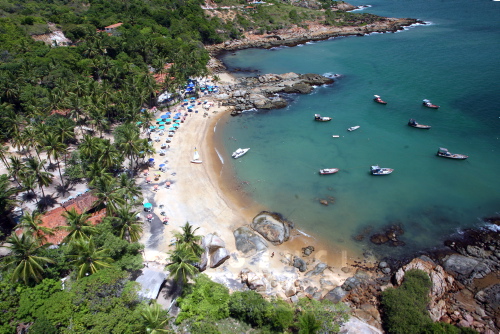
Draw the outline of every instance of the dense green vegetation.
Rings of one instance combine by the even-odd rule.
[[[381,303],[384,313],[383,321],[388,333],[401,334],[422,334],[439,333],[460,334],[477,333],[473,329],[458,327],[443,323],[433,323],[427,310],[427,306],[429,302],[429,294],[432,284],[428,274],[421,270],[414,269],[406,272],[403,283],[398,289],[390,288],[385,290],[382,294],[382,298]]]
[[[189,77],[206,75],[209,56],[204,46],[240,37],[243,31],[267,32],[312,20],[326,20],[323,12],[274,1],[248,9],[245,1],[225,0],[216,2],[238,7],[230,10],[236,15],[222,18],[203,12],[201,0],[0,0],[0,157],[9,174],[0,175],[0,238],[11,253],[0,259],[0,333],[14,333],[19,323],[29,326],[29,333],[165,333],[173,326],[187,327],[194,333],[224,333],[236,328],[246,331],[253,327],[263,332],[297,331],[301,333],[337,332],[339,323],[347,318],[346,306],[302,300],[296,308],[277,300],[267,301],[254,292],[229,294],[226,288],[198,275],[201,252],[200,237],[188,222],[175,236],[177,245],[170,253],[166,269],[183,294],[179,301],[181,313],[174,324],[158,304],[142,301],[137,294],[137,285],[130,281],[143,266],[139,240],[143,226],[136,213],[142,202],[142,195],[134,177],[148,155],[154,152],[141,132],[151,124],[158,94],[164,91],[177,92]],[[63,215],[67,225],[55,230],[42,226],[42,213],[55,205],[60,194],[64,197],[71,185],[83,182],[97,199],[88,213],[69,209]],[[25,211],[18,226],[22,234],[11,233],[12,227],[5,216],[20,202],[36,202],[36,209]],[[47,34],[55,28],[60,29],[71,42],[66,47],[54,42],[50,45],[34,39],[34,35]],[[328,13],[327,24],[339,24],[345,18],[358,23],[364,20],[364,14]],[[50,247],[49,237],[63,229],[67,234],[58,247]],[[106,209],[101,224],[91,224],[91,215]],[[116,23],[124,23],[108,33],[103,28]]]

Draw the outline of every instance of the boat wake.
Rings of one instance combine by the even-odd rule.
[[[224,160],[222,156],[216,148],[215,149],[215,150],[219,158],[219,160],[220,160],[222,164],[224,164]]]
[[[297,230],[298,232],[303,235],[307,237],[312,238],[314,239],[315,238],[310,235],[298,229]]]

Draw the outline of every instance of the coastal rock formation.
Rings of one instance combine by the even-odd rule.
[[[292,224],[283,218],[280,214],[264,211],[263,211],[254,218],[252,222],[251,227],[274,245],[279,245],[288,240],[290,236],[290,229],[292,228]]]
[[[268,246],[266,241],[261,237],[255,233],[248,227],[241,227],[232,232],[235,238],[235,242],[237,250],[243,253],[247,257],[252,256],[259,252],[267,250]]]
[[[224,101],[224,105],[233,107],[234,109],[231,115],[238,115],[243,110],[248,110],[253,108],[260,109],[277,109],[287,107],[288,101],[279,95],[281,93],[297,93],[306,94],[311,92],[314,86],[334,83],[333,79],[316,74],[299,74],[291,72],[279,75],[277,74],[268,74],[255,77],[250,77],[238,78],[233,86],[225,89],[224,97],[221,95],[217,96],[218,100]]]
[[[201,243],[202,247],[208,250],[210,254],[220,248],[224,248],[225,247],[225,243],[220,237],[215,234],[211,233],[204,236]]]
[[[452,273],[458,279],[463,282],[470,283],[474,279],[478,278],[482,278],[491,272],[490,265],[492,265],[491,261],[485,259],[481,260],[476,258],[463,256],[464,255],[454,254],[443,259],[443,265],[446,270]]]
[[[247,268],[243,268],[245,269],[242,269],[239,275],[241,282],[246,284],[247,285],[249,289],[259,291],[264,291],[266,287],[263,278],[258,276],[258,275],[249,269]]]
[[[382,18],[378,21],[361,26],[346,26],[340,27],[317,24],[312,24],[306,27],[298,27],[283,29],[267,34],[261,34],[257,35],[250,32],[246,34],[245,38],[212,45],[207,45],[206,49],[213,54],[217,54],[226,51],[242,50],[248,48],[270,48],[280,46],[293,46],[311,41],[324,40],[333,37],[355,35],[360,36],[374,32],[395,32],[415,23],[424,23],[416,19],[404,18],[400,19],[396,18]]]
[[[320,263],[317,264],[314,269],[306,273],[305,276],[308,277],[316,275],[322,274],[325,269],[328,268],[328,265],[320,262]]]
[[[312,246],[308,246],[303,248],[302,247],[302,252],[304,256],[308,256],[312,254],[312,252],[316,249]]]
[[[293,267],[298,268],[300,272],[305,272],[307,269],[307,265],[305,261],[299,257],[295,256],[293,259]]]
[[[211,255],[210,262],[210,267],[212,268],[216,268],[218,267],[226,261],[230,256],[230,255],[226,248],[219,248]]]

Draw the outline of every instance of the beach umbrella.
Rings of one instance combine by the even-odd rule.
[[[149,209],[152,208],[152,204],[148,202],[144,203],[143,205],[145,209]]]
[[[148,128],[153,129],[157,128],[155,127],[157,126],[153,126],[153,125]]]
[[[153,217],[153,215],[152,214],[148,214],[147,217],[147,219],[152,219]]]
[[[159,167],[161,168],[166,166],[166,164],[160,164]]]
[[[166,115],[161,115],[160,117],[162,120],[169,117],[169,116],[165,114]]]
[[[178,116],[173,117],[174,121],[176,119],[180,119],[180,117]]]
[[[175,123],[179,123],[182,121],[178,119],[173,122]]]
[[[162,118],[159,118],[155,120],[158,122],[162,121]]]
[[[146,179],[146,182],[150,182],[151,180],[150,176],[149,178],[148,176]]]
[[[150,162],[154,162],[154,158],[149,158],[148,162],[149,161]]]
[[[165,129],[165,126],[161,125],[162,126],[159,126],[160,131],[161,130]]]
[[[165,120],[166,123],[171,123],[172,121],[172,119],[170,118],[168,118],[166,119]]]
[[[139,121],[135,123],[137,124],[135,125],[138,125],[143,124],[141,123],[143,122]]]
[[[164,125],[167,124],[163,121],[157,123],[160,125]]]
[[[176,116],[180,116],[181,114],[182,113],[178,112],[174,115]]]
[[[180,125],[176,123],[174,124],[173,125],[174,128],[178,128]]]
[[[188,102],[188,99],[184,99],[183,102]]]
[[[173,127],[171,127],[170,126],[169,131],[174,131],[177,129]]]

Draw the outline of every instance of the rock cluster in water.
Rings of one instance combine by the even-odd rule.
[[[334,79],[317,74],[299,74],[291,72],[284,74],[270,74],[254,77],[237,78],[235,84],[223,87],[224,93],[218,95],[217,98],[223,105],[232,107],[231,115],[235,116],[239,114],[244,110],[254,109],[277,109],[286,107],[289,102],[279,94],[286,93],[295,93],[306,94],[311,92],[315,86],[329,84],[333,83]]]

